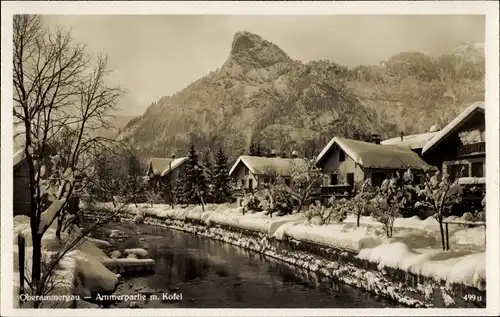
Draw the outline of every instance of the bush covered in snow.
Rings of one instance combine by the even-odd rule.
[[[256,211],[258,212],[263,210],[261,204],[261,198],[259,195],[255,194],[249,194],[243,198],[242,205],[245,211],[249,210]]]
[[[373,201],[375,206],[376,213],[375,214],[375,218],[384,225],[384,228],[388,237],[392,237],[393,233],[394,220],[411,203],[414,196],[414,189],[412,185],[413,177],[411,170],[407,170],[402,177],[396,176],[390,179],[384,180],[378,191],[377,195]]]
[[[309,206],[309,208],[303,215],[306,220],[311,223],[315,223],[321,226],[329,224],[333,221],[341,222],[346,218],[347,212],[345,208],[344,209],[345,200],[337,201],[333,195],[326,204],[321,204],[318,200],[313,204]]]
[[[279,216],[286,215],[292,213],[293,209],[293,200],[290,193],[288,191],[286,185],[279,183],[271,187],[270,192],[270,203],[269,208],[267,212],[272,217],[273,214],[277,214]]]

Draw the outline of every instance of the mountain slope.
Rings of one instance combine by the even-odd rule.
[[[221,68],[196,81],[172,96],[164,97],[152,104],[142,116],[132,119],[123,130],[122,137],[128,137],[144,156],[168,156],[172,153],[186,154],[189,142],[194,141],[200,150],[222,146],[228,150],[231,160],[246,152],[252,138],[259,140],[264,147],[289,152],[295,149],[307,155],[317,154],[333,135],[366,140],[373,133],[378,133],[385,137],[396,135],[402,130],[408,133],[423,132],[440,120],[445,121],[458,112],[468,99],[483,98],[484,90],[484,62],[464,60],[467,50],[462,49],[438,61],[419,53],[400,53],[379,66],[361,66],[350,69],[329,61],[315,61],[306,64],[293,60],[277,46],[250,32],[238,32],[234,36],[229,56]]]

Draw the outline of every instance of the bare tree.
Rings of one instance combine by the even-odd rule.
[[[71,33],[59,28],[52,30],[46,28],[41,17],[34,15],[15,15],[13,23],[13,56],[14,122],[21,126],[25,137],[24,158],[27,162],[30,198],[30,223],[32,238],[33,257],[31,275],[31,283],[39,294],[41,289],[41,243],[43,235],[56,219],[62,227],[66,207],[78,184],[91,164],[93,152],[104,146],[108,139],[97,136],[94,131],[110,127],[108,121],[118,99],[122,92],[119,88],[109,87],[104,80],[109,73],[106,57],[100,56],[94,57],[85,53],[85,46],[74,43]],[[64,142],[66,151],[58,150],[58,141]],[[47,204],[54,207],[47,210]],[[55,153],[48,151],[55,148]]]
[[[423,206],[427,207],[433,210],[435,219],[438,221],[440,228],[441,241],[443,250],[447,248],[445,241],[443,223],[444,218],[448,215],[453,205],[458,201],[460,194],[460,187],[457,180],[453,182],[450,179],[448,174],[437,171],[433,176],[426,175],[423,189],[416,187],[416,191],[418,195],[418,200],[415,205],[416,207]]]
[[[369,203],[376,195],[376,191],[373,187],[371,183],[371,178],[367,178],[363,183],[358,194],[351,199],[348,204],[351,209],[355,213],[357,217],[357,221],[356,223],[358,228],[360,225],[360,218],[363,213],[368,209]]]
[[[321,184],[323,177],[321,170],[316,166],[316,161],[314,157],[312,160],[306,160],[304,164],[294,164],[291,179],[291,190],[297,195],[299,199],[297,213],[300,212],[303,206],[309,199],[315,188],[316,188]]]

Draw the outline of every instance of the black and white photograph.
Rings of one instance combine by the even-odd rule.
[[[499,315],[499,195],[498,2],[408,2],[378,3],[374,2],[328,3],[259,2],[134,2],[127,4],[68,1],[24,4],[16,1],[2,4],[2,193],[1,197],[2,315],[24,316],[163,315],[380,315]]]

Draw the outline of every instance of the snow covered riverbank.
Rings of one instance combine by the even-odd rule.
[[[133,265],[141,267],[154,266],[154,260],[148,259],[137,259],[136,253],[144,258],[143,250],[127,250],[129,254],[135,255],[126,259],[119,259],[111,258],[98,247],[110,248],[111,244],[107,241],[86,237],[62,257],[52,276],[46,284],[47,294],[41,294],[52,298],[41,302],[41,308],[89,308],[98,306],[87,301],[92,295],[98,293],[105,294],[114,292],[119,281],[119,275],[111,271],[122,266],[123,262],[129,266]],[[14,245],[13,249],[14,255],[14,298],[19,298],[20,287],[19,274],[19,257],[18,234],[22,235],[25,239],[25,275],[29,281],[32,264],[32,248],[30,220],[27,216],[15,216],[14,221]],[[71,233],[63,232],[60,240],[56,238],[55,221],[52,226],[48,228],[42,239],[42,273],[46,272],[43,268],[52,262],[51,258],[66,248],[77,237],[81,234],[80,228],[73,227]],[[33,301],[28,300],[20,307],[25,308],[33,308]],[[26,295],[31,295],[28,286],[25,282]],[[16,299],[14,308],[19,308],[20,304]]]
[[[228,205],[209,205],[203,213],[200,206],[173,209],[165,205],[156,205],[152,206],[143,204],[137,208],[130,206],[126,212],[131,220],[137,213],[144,214],[146,223],[165,226],[202,235],[251,249],[296,265],[310,269],[324,271],[348,284],[383,294],[398,301],[410,306],[419,306],[434,305],[436,296],[429,295],[435,292],[442,292],[437,306],[464,306],[466,303],[452,303],[453,299],[460,301],[461,295],[457,289],[468,291],[472,288],[482,294],[485,288],[484,228],[467,228],[456,226],[450,226],[450,238],[452,251],[441,251],[439,245],[438,223],[432,218],[422,221],[417,218],[396,219],[394,238],[386,238],[381,225],[369,217],[362,217],[360,228],[356,227],[354,217],[348,217],[344,222],[323,226],[316,226],[305,221],[301,215],[293,215],[271,218],[260,213],[248,213],[243,216],[241,208]],[[339,261],[331,267],[318,264],[307,260],[307,256],[298,251],[280,250],[271,242],[280,240],[301,243],[310,243],[338,251],[339,255],[344,254],[352,261]],[[390,280],[390,274],[381,274],[391,269],[403,271],[423,278],[421,283],[415,283],[415,288],[411,289],[402,283],[400,287]],[[375,264],[379,272],[362,269],[352,263],[365,261]],[[241,234],[241,230],[254,232],[254,236]],[[414,293],[409,296],[403,295],[409,292]],[[415,298],[422,298],[415,302]]]

